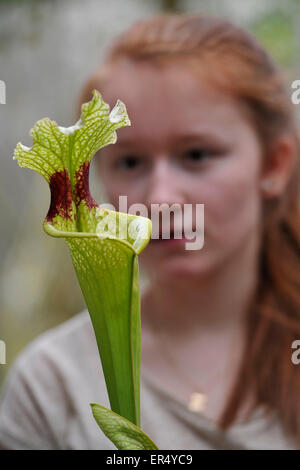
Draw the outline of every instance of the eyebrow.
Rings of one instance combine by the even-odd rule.
[[[220,137],[216,134],[214,134],[207,132],[202,132],[197,132],[179,135],[176,139],[176,143],[184,143],[197,140],[202,140],[206,141],[215,139]]]
[[[194,133],[189,133],[175,136],[173,140],[176,145],[182,143],[186,143],[197,140],[211,141],[215,139],[221,139],[223,140],[222,136],[220,136],[216,134],[212,134],[208,132],[192,132]],[[139,143],[139,139],[134,139],[128,138],[126,139],[122,138],[117,140],[116,145],[121,146],[128,146],[133,145],[137,143]]]

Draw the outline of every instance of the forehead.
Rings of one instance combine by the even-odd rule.
[[[152,142],[157,140],[170,139],[175,135],[188,133],[213,131],[226,135],[233,132],[244,118],[241,106],[231,97],[209,84],[203,77],[201,73],[197,76],[187,62],[182,61],[161,65],[151,63],[123,60],[113,65],[106,77],[105,82],[100,89],[104,99],[112,107],[118,98],[125,103],[132,126],[118,130],[118,140],[147,139]]]

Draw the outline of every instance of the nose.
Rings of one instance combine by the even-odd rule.
[[[146,194],[146,201],[152,222],[152,238],[160,238],[165,233],[169,236],[170,232],[175,230],[182,234],[182,215],[184,204],[183,182],[180,173],[175,170],[168,158],[169,157],[161,156],[155,159],[150,176],[147,183]]]
[[[181,178],[179,174],[177,174],[167,156],[160,156],[154,160],[154,161],[150,177],[148,178],[146,192],[146,202],[149,207],[152,204],[166,204],[171,205],[175,203],[179,204],[181,207],[184,203],[184,197]]]

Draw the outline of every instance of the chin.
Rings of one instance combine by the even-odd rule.
[[[166,283],[181,284],[195,280],[207,279],[209,272],[213,271],[213,266],[209,263],[204,263],[198,256],[197,259],[190,260],[178,259],[174,258],[174,259],[165,260],[159,263],[154,267],[149,270],[153,273],[156,280],[162,283]]]

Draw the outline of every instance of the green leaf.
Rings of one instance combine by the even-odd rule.
[[[103,208],[94,201],[89,192],[89,166],[94,153],[104,146],[116,142],[116,129],[130,124],[124,104],[119,100],[111,112],[98,91],[94,91],[92,100],[83,105],[80,119],[73,127],[63,128],[47,118],[38,121],[31,131],[33,146],[29,148],[18,143],[14,155],[20,166],[32,169],[42,175],[49,184],[51,193],[51,203],[43,224],[44,231],[51,236],[65,238],[70,250],[72,260],[89,313],[93,324],[112,410],[136,424],[140,424],[140,359],[141,339],[138,255],[148,243],[151,233],[151,222],[148,218],[121,213]]]
[[[106,408],[97,404],[91,404],[93,414],[95,419],[105,435],[114,443],[119,450],[158,450],[157,446],[154,443],[141,429],[121,416]]]

